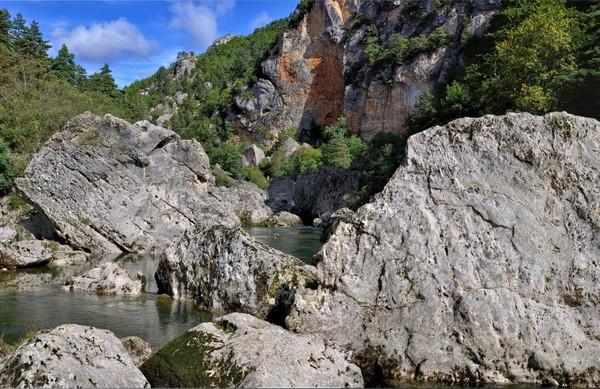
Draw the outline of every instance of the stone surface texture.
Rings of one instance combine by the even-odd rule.
[[[92,269],[82,276],[75,276],[68,279],[63,288],[69,291],[81,291],[106,295],[138,295],[145,292],[146,278],[141,272],[137,274],[136,280],[133,280],[125,269],[121,268],[119,264],[115,262],[106,262]]]
[[[130,336],[121,339],[121,342],[130,355],[135,366],[140,367],[144,362],[150,358],[153,353],[151,345],[139,337],[135,336]]]
[[[241,222],[228,208],[209,194],[207,190],[214,182],[207,157],[198,141],[182,140],[173,132],[146,122],[139,122],[133,125],[110,115],[100,117],[85,113],[72,119],[60,133],[54,135],[28,165],[25,176],[16,180],[16,187],[20,194],[42,211],[55,227],[59,236],[76,248],[82,248],[94,252],[153,252],[160,251],[179,240],[185,230],[199,223],[206,226],[221,224],[233,227]]]
[[[316,335],[296,334],[274,325],[246,314],[234,313],[218,319],[216,323],[204,323],[192,329],[157,352],[141,369],[154,387],[171,387],[177,384],[196,387],[276,387],[280,388],[299,387],[363,387],[363,380],[359,367],[347,361],[348,355],[326,343],[324,339]],[[163,375],[166,371],[171,372],[170,376]]]
[[[268,221],[273,216],[273,212],[266,204],[268,197],[268,193],[251,182],[235,180],[231,187],[211,187],[209,190],[210,194],[219,199],[222,203],[227,204],[228,208],[238,216],[244,224],[260,224]]]
[[[443,127],[435,127],[409,138],[406,165],[399,168],[382,193],[355,213],[347,210],[336,220],[337,228],[318,255],[318,288],[299,290],[286,325],[294,331],[321,334],[329,341],[354,351],[354,361],[363,368],[363,375],[474,384],[483,382],[589,386],[600,386],[600,217],[600,122],[557,112],[541,117],[525,114],[459,119]]]
[[[110,331],[89,327],[70,324],[60,326],[48,332],[41,332],[26,341],[0,366],[0,387],[40,387],[85,388],[91,387],[108,388],[150,388],[149,383],[138,368],[134,364],[130,356],[117,337]]]
[[[314,277],[314,268],[305,265],[298,259],[280,252],[250,237],[240,228],[230,229],[219,225],[206,230],[188,231],[179,244],[170,248],[161,259],[155,276],[159,293],[166,293],[175,298],[194,299],[200,308],[217,311],[236,312],[245,312],[261,318],[271,317],[275,320],[279,319],[292,302],[291,298],[296,288],[303,285]]]

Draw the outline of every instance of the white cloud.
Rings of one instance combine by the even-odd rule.
[[[201,49],[205,49],[216,39],[221,36],[218,27],[218,18],[224,15],[233,9],[235,5],[235,0],[227,0],[215,1],[205,0],[198,3],[188,2],[176,3],[172,5],[170,9],[173,16],[171,23],[171,27],[184,30],[188,33],[193,44]]]
[[[274,19],[270,16],[264,11],[258,15],[251,21],[250,26],[251,30],[253,30],[257,28],[262,27],[273,21]]]
[[[138,29],[125,18],[121,18],[116,21],[93,23],[90,28],[80,25],[70,30],[60,26],[55,28],[52,33],[53,39],[53,46],[58,47],[66,44],[70,52],[74,53],[77,58],[88,61],[106,62],[126,57],[147,58],[158,50],[159,46],[157,42],[148,40],[144,36]]]

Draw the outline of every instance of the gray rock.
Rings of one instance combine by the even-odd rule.
[[[228,188],[224,187],[211,187],[209,190],[211,194],[217,198],[223,203],[228,205],[229,209],[237,215],[244,224],[260,224],[266,222],[272,217],[273,213],[270,208],[266,205],[267,197],[267,192],[250,182],[235,180],[233,186]]]
[[[347,212],[338,219],[334,234],[317,255],[320,288],[299,290],[287,324],[294,331],[322,334],[327,340],[354,350],[354,360],[362,366],[364,374],[371,377],[377,372],[386,377],[476,384],[485,382],[591,386],[600,386],[600,296],[598,289],[600,269],[600,220],[598,212],[600,193],[600,123],[594,120],[555,113],[540,117],[524,114],[456,120],[444,127],[436,127],[409,138],[406,165],[399,168],[382,193],[355,213]]]
[[[71,324],[66,324],[47,332],[41,332],[21,345],[4,363],[0,364],[0,387],[49,387],[72,388],[94,387],[117,388],[149,388],[149,384],[141,372],[134,364],[127,351],[116,336],[111,331]]]
[[[150,358],[153,353],[152,349],[149,343],[146,342],[142,339],[136,336],[130,336],[121,339],[121,342],[130,355],[135,366],[140,367],[144,362]]]
[[[331,214],[341,207],[345,206],[346,201],[349,197],[358,193],[360,176],[358,171],[332,167],[325,167],[317,170],[309,169],[300,174],[297,178],[294,188],[294,198],[292,212],[300,216],[305,220],[311,221],[315,218],[319,218],[326,224],[330,223],[331,219]]]
[[[29,240],[25,240],[12,243],[8,246],[0,246],[0,266],[9,269],[23,268],[41,266],[49,263],[53,257],[53,253],[47,241]]]
[[[155,356],[142,366],[142,370],[154,387],[192,386],[198,387],[363,387],[363,381],[361,373],[357,366],[348,362],[348,355],[327,344],[324,339],[316,335],[296,334],[246,314],[234,313],[218,319],[216,323],[204,323],[192,329],[157,352]],[[170,372],[168,376],[162,372]]]
[[[92,269],[82,276],[71,277],[65,284],[64,289],[70,291],[83,291],[93,293],[109,295],[137,295],[144,292],[146,281],[146,277],[139,272],[136,280],[132,280],[127,271],[120,267],[118,263],[112,262],[106,262]]]
[[[0,244],[5,245],[9,244],[13,242],[17,239],[17,232],[13,229],[9,227],[0,227]]]
[[[281,320],[289,307],[295,289],[314,278],[314,268],[303,264],[299,259],[280,252],[250,237],[240,228],[230,229],[219,225],[206,230],[188,231],[179,244],[168,249],[160,261],[155,275],[159,293],[165,293],[175,298],[194,299],[201,309],[249,313],[260,318],[269,317],[273,321]]]
[[[284,226],[293,227],[302,226],[303,223],[300,217],[291,213],[284,211],[282,211],[273,216],[273,221],[275,225],[280,226]]]
[[[240,35],[229,33],[213,41],[213,42],[209,48],[215,47],[221,45],[228,43],[230,41],[235,38],[240,37]]]
[[[277,213],[283,211],[290,212],[294,206],[295,181],[288,177],[283,176],[273,178],[267,189],[268,193],[268,198],[266,203],[273,212]]]
[[[243,155],[245,159],[247,165],[257,167],[260,163],[265,157],[264,151],[254,144],[252,144],[245,149]]]
[[[55,134],[29,164],[24,177],[16,180],[16,186],[19,192],[44,213],[56,228],[59,236],[75,247],[94,252],[157,252],[176,242],[185,230],[199,223],[206,226],[221,224],[232,226],[240,225],[239,219],[225,206],[209,195],[207,189],[215,182],[209,167],[208,158],[197,141],[182,140],[173,132],[146,122],[140,122],[133,125],[107,114],[102,118],[86,113],[73,118],[61,133]]]

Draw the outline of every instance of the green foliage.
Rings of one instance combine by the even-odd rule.
[[[361,158],[365,147],[364,143],[357,136],[350,136],[347,126],[347,119],[341,116],[335,123],[325,128],[324,133],[328,139],[320,148],[322,155],[323,164],[329,166],[335,166],[344,168],[348,168],[355,161]]]
[[[308,169],[317,169],[322,166],[323,158],[321,150],[312,148],[303,148],[305,147],[299,149],[296,153],[295,158],[295,163],[297,172],[301,173]]]
[[[0,194],[5,195],[9,191],[16,176],[14,172],[12,167],[10,153],[9,149],[8,144],[0,139]]]
[[[215,178],[215,185],[217,186],[226,187],[228,188],[233,186],[234,182],[226,173],[219,169],[214,169],[213,167],[212,172]]]
[[[589,101],[581,104],[581,92],[594,84],[600,86],[599,61],[587,61],[593,58],[600,59],[600,47],[598,36],[598,16],[593,16],[597,6],[591,6],[583,12],[567,7],[565,0],[511,0],[494,21],[490,31],[480,39],[471,37],[465,41],[461,48],[468,64],[453,82],[436,90],[431,94],[424,94],[408,122],[411,134],[435,124],[443,124],[458,117],[488,114],[503,114],[509,111],[525,111],[535,113],[543,113],[555,110],[564,110],[599,115],[597,105],[590,109]],[[600,102],[600,92],[591,98],[596,103]]]
[[[343,137],[334,137],[320,147],[323,156],[324,164],[330,166],[335,166],[344,168],[348,168],[352,162],[349,148],[345,142]]]
[[[14,194],[10,196],[9,201],[9,205],[11,209],[16,210],[23,208],[26,204],[25,200],[24,200],[19,196],[15,194]]]

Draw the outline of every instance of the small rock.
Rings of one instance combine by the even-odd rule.
[[[63,289],[71,291],[83,291],[101,294],[132,295],[140,294],[144,292],[146,282],[146,278],[143,274],[138,273],[136,281],[132,280],[126,270],[122,269],[116,262],[106,262],[100,266],[92,269],[87,273],[82,276],[72,277],[66,282]]]
[[[300,217],[291,213],[285,211],[281,211],[274,216],[273,219],[275,225],[280,226],[294,227],[303,226],[303,223]]]

